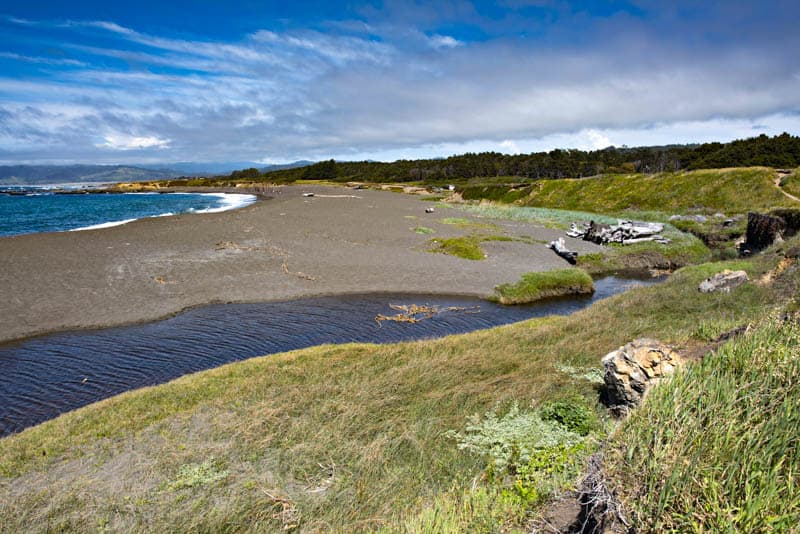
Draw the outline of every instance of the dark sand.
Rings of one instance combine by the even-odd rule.
[[[275,197],[236,211],[146,219],[113,228],[0,238],[0,342],[56,330],[99,327],[152,320],[207,303],[282,300],[315,295],[376,292],[402,292],[488,296],[497,284],[516,281],[522,273],[569,266],[544,245],[515,242],[487,242],[482,245],[488,256],[483,262],[426,252],[428,240],[434,237],[454,237],[469,234],[470,230],[440,223],[443,217],[459,217],[500,225],[501,231],[481,230],[487,233],[529,237],[546,242],[564,233],[521,222],[478,219],[457,210],[437,208],[435,214],[424,213],[433,204],[408,195],[380,191],[294,186],[275,189]],[[570,241],[579,252],[594,252],[600,248],[590,243]],[[418,225],[436,229],[434,235],[420,235],[411,230]],[[317,194],[312,199],[301,196],[308,190]]]

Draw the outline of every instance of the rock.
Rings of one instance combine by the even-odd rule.
[[[605,371],[604,377],[605,387],[605,400],[608,405],[622,412],[639,404],[649,388],[659,381],[662,377],[670,375],[678,365],[683,364],[683,358],[678,354],[665,345],[653,339],[642,338],[633,341],[606,355],[602,361]]]
[[[435,211],[433,207],[429,207],[425,209],[425,213],[434,213],[434,211]]]
[[[684,217],[680,215],[671,215],[668,220],[671,222],[684,220]]]
[[[732,271],[728,269],[716,274],[700,283],[698,290],[702,293],[709,293],[719,291],[728,293],[733,289],[749,281],[749,277],[745,271]]]
[[[694,221],[698,222],[699,223],[703,223],[707,222],[707,218],[705,216],[701,215],[696,215],[692,217]]]
[[[800,246],[794,246],[787,248],[784,252],[784,256],[789,259],[795,259],[795,260],[800,258]]]
[[[773,244],[777,238],[781,236],[785,228],[785,223],[784,219],[780,217],[750,212],[748,215],[748,221],[745,241],[740,250],[746,251],[755,252],[763,249]]]

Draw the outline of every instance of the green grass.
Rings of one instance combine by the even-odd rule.
[[[603,252],[583,254],[578,256],[578,266],[594,274],[621,271],[638,271],[650,269],[660,269],[673,270],[684,266],[708,261],[712,256],[712,251],[696,236],[681,231],[669,223],[665,223],[663,235],[673,241],[666,245],[653,242],[648,242],[622,246],[613,244],[605,248]],[[620,218],[633,218],[631,213],[621,214],[617,217],[593,213],[554,209],[482,204],[484,205],[458,205],[457,208],[480,217],[531,222],[552,228],[566,229],[571,222],[592,220],[606,224],[616,224]],[[662,212],[650,212],[637,215],[646,215],[642,219],[648,220],[665,221],[668,217]]]
[[[697,344],[691,333],[700,321],[746,325],[780,298],[770,288],[748,283],[730,294],[699,295],[696,284],[726,264],[713,264],[682,269],[661,285],[631,290],[566,317],[549,317],[442,339],[387,345],[354,344],[318,347],[240,362],[116,396],[0,440],[0,523],[9,531],[181,531],[246,532],[297,528],[301,531],[402,531],[417,525],[432,525],[446,512],[454,525],[492,525],[494,530],[524,529],[529,513],[508,496],[515,482],[489,482],[485,457],[460,450],[448,432],[466,433],[470,417],[492,411],[502,415],[512,403],[537,409],[551,402],[578,399],[591,408],[598,398],[593,378],[602,355],[637,337],[648,336],[679,345]],[[773,265],[755,258],[742,264],[754,278]],[[182,490],[163,491],[180,479]],[[532,495],[522,486],[518,495]]]
[[[491,241],[519,241],[530,243],[531,241],[525,238],[514,238],[501,235],[472,234],[466,236],[451,238],[435,238],[429,241],[429,252],[441,253],[450,255],[469,260],[482,260],[486,258],[486,255],[479,243]]]
[[[634,210],[684,213],[700,211],[707,213],[721,211],[727,214],[742,213],[753,210],[766,210],[780,206],[792,207],[798,205],[783,195],[774,184],[773,170],[765,168],[745,168],[696,171],[672,174],[642,175],[611,175],[585,179],[551,180],[536,182],[528,198],[518,201],[524,205],[604,213],[610,213]]]
[[[429,241],[430,246],[429,251],[446,254],[469,260],[483,260],[486,256],[479,244],[479,240],[474,236],[465,236],[453,238],[436,238]]]
[[[683,233],[669,227],[665,227],[663,235],[673,241],[669,244],[662,244],[654,242],[648,242],[625,245],[611,244],[601,253],[592,253],[579,255],[577,259],[577,265],[591,273],[602,273],[620,271],[637,271],[649,269],[657,269],[672,270],[685,266],[704,262],[711,259],[712,253],[698,238],[690,234]]]
[[[797,197],[800,197],[800,169],[796,169],[792,174],[786,177],[782,180],[781,185],[784,191]]]
[[[520,304],[533,302],[544,298],[580,294],[590,294],[594,292],[594,285],[591,276],[581,269],[574,268],[541,272],[532,272],[524,274],[518,282],[511,284],[503,284],[496,287],[493,299],[503,304]]]
[[[429,235],[435,233],[435,230],[431,228],[422,226],[418,226],[411,229],[415,232],[415,233],[425,235]]]
[[[800,443],[797,436],[800,417],[800,323],[773,320],[695,364],[681,370],[667,383],[651,392],[645,404],[619,429],[612,446],[616,448],[609,465],[610,478],[622,492],[640,532],[792,532],[800,523]]]

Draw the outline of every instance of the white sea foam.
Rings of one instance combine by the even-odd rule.
[[[204,193],[204,195],[213,196],[217,197],[221,199],[221,205],[217,207],[197,210],[192,210],[191,213],[217,213],[227,211],[244,207],[253,203],[256,199],[256,195],[233,193]]]
[[[218,207],[197,210],[191,208],[187,213],[217,213],[240,208],[252,204],[257,199],[256,195],[232,193],[202,193],[202,195],[216,197],[221,199]],[[123,225],[139,219],[133,218],[131,219],[102,223],[74,229],[68,231],[78,231],[100,229]],[[147,217],[145,218],[154,218],[171,216],[175,215],[174,211]],[[159,194],[157,193],[125,193],[128,194]],[[172,194],[192,194],[190,193],[169,193]]]
[[[78,231],[100,229],[123,225],[133,221],[137,220],[135,217],[131,219],[102,223],[88,226],[69,230],[70,231]]]

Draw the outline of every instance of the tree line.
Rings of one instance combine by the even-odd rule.
[[[357,162],[323,161],[305,167],[262,173],[255,169],[236,171],[230,177],[234,179],[263,180],[278,182],[291,182],[302,179],[369,182],[422,182],[434,184],[480,177],[514,177],[524,180],[578,178],[610,173],[654,173],[713,168],[763,166],[781,168],[792,168],[800,166],[800,137],[784,133],[773,137],[762,134],[757,137],[725,143],[716,142],[693,145],[674,145],[655,147],[610,147],[598,150],[557,149],[552,151],[517,155],[511,155],[494,152],[468,153],[439,159],[399,160],[392,163],[364,161]]]

